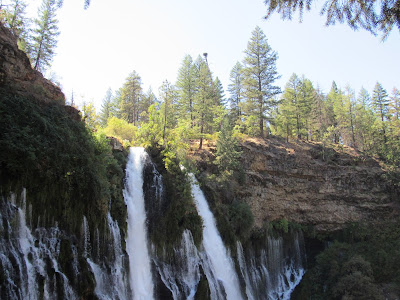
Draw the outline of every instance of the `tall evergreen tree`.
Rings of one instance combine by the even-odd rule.
[[[383,144],[381,150],[380,149],[381,154],[386,151],[387,136],[386,133],[386,125],[385,121],[387,120],[389,107],[389,102],[388,95],[386,91],[379,82],[377,82],[373,91],[372,100],[372,107],[375,114],[378,118],[375,123],[379,133],[378,132],[377,140],[379,141],[381,136],[383,136],[383,141],[378,142],[379,144]]]
[[[298,138],[305,137],[308,139],[310,138],[310,126],[311,122],[310,118],[312,106],[313,98],[315,96],[314,92],[314,88],[311,81],[303,76],[300,79],[299,94],[298,101],[299,101],[298,105],[298,109],[300,116],[300,127],[298,131]]]
[[[331,89],[326,98],[327,110],[327,118],[330,129],[330,133],[332,134],[332,141],[337,145],[340,141],[340,119],[343,115],[344,106],[343,103],[343,95],[341,89],[340,91],[336,84],[333,80]]]
[[[222,181],[229,180],[234,173],[240,168],[240,157],[242,152],[239,147],[237,139],[234,137],[232,128],[228,118],[226,117],[223,119],[221,131],[219,133],[217,143],[217,149],[215,163],[217,166],[220,174],[222,178],[218,179]]]
[[[150,86],[147,92],[143,94],[142,100],[140,104],[140,108],[139,108],[141,112],[140,115],[141,122],[148,122],[149,118],[149,109],[151,105],[155,105],[157,103],[157,99],[151,87]]]
[[[112,116],[114,116],[113,110],[114,112],[113,101],[113,93],[111,88],[110,87],[107,91],[102,104],[100,114],[100,125],[105,126],[106,126],[107,122],[108,119]]]
[[[177,93],[175,87],[166,80],[163,83],[160,89],[160,95],[162,102],[161,108],[163,119],[163,133],[162,138],[165,144],[167,138],[166,131],[174,126],[176,122],[174,106],[177,100]]]
[[[223,86],[221,82],[217,76],[213,83],[215,91],[215,104],[218,105],[225,105],[226,101],[225,98],[225,94]]]
[[[194,98],[194,123],[198,132],[200,139],[199,149],[202,149],[204,134],[211,133],[213,121],[213,113],[215,110],[215,92],[214,90],[212,76],[206,62],[203,58],[199,56],[195,62],[195,69],[194,69],[196,81],[196,92]]]
[[[11,0],[5,12],[5,23],[7,27],[11,30],[16,37],[21,38],[26,38],[28,29],[27,30],[29,21],[26,17],[26,12],[27,4],[22,0]]]
[[[346,90],[346,94],[344,98],[344,102],[345,110],[344,108],[345,116],[345,135],[344,139],[345,143],[346,144],[352,147],[357,147],[356,140],[356,133],[355,114],[356,104],[354,91],[349,87],[347,87]]]
[[[387,92],[382,86],[379,82],[377,82],[373,91],[372,102],[373,109],[376,114],[377,114],[383,123],[386,118],[387,118],[389,106],[389,101]]]
[[[228,86],[228,90],[231,96],[229,100],[230,100],[230,106],[231,108],[235,113],[239,120],[242,114],[242,103],[244,95],[244,88],[243,84],[244,80],[243,67],[241,63],[237,62],[230,72],[230,82]]]
[[[362,87],[358,95],[357,101],[364,107],[367,108],[369,108],[371,104],[371,98],[367,90],[363,87]]]
[[[35,26],[33,30],[33,42],[32,47],[29,52],[34,69],[43,72],[49,67],[53,58],[55,48],[57,44],[57,36],[59,35],[58,26],[58,21],[56,17],[56,14],[58,7],[56,0],[43,0],[38,12],[38,18],[34,20]]]
[[[325,132],[328,127],[327,120],[326,116],[327,112],[325,100],[325,96],[319,88],[313,90],[314,94],[312,98],[312,103],[310,115],[310,125],[311,131],[312,137],[311,135],[311,140],[317,141],[321,141]]]
[[[315,95],[315,91],[310,80],[303,77],[299,78],[296,74],[293,74],[286,85],[279,108],[281,116],[276,121],[277,130],[285,133],[287,141],[293,134],[293,130],[295,130],[297,139],[304,137],[309,138],[311,127],[311,113],[313,98]]]
[[[139,117],[141,112],[140,109],[140,103],[142,99],[142,95],[141,78],[135,70],[126,78],[124,85],[119,91],[120,95],[120,109],[121,117],[129,123],[133,123],[133,125],[137,126],[139,122]]]
[[[397,88],[393,88],[392,95],[390,98],[390,112],[391,118],[396,120],[400,120],[400,92]]]
[[[356,140],[357,148],[363,151],[371,151],[373,144],[373,130],[375,117],[371,109],[371,98],[368,92],[365,88],[362,88],[359,93],[357,98],[357,102],[355,108],[355,118],[356,136]]]
[[[250,40],[245,51],[244,67],[243,71],[245,77],[244,84],[246,99],[246,114],[254,116],[259,124],[259,135],[264,137],[264,122],[267,117],[267,114],[276,103],[274,96],[280,93],[280,88],[272,84],[279,78],[276,67],[276,61],[278,57],[277,53],[271,49],[267,41],[266,36],[258,25],[253,32]]]
[[[180,118],[185,119],[190,118],[193,127],[194,117],[193,107],[194,105],[194,100],[196,89],[195,66],[192,58],[190,55],[186,55],[178,72],[178,78],[176,84],[179,94],[179,98],[177,106]]]

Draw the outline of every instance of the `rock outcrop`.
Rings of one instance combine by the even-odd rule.
[[[253,214],[256,227],[261,228],[269,222],[283,219],[303,225],[311,225],[317,233],[328,233],[343,229],[350,224],[356,222],[366,222],[370,223],[391,218],[398,215],[400,208],[400,188],[390,180],[390,174],[383,168],[378,160],[366,157],[352,148],[339,146],[334,149],[330,147],[325,147],[320,143],[297,141],[287,143],[283,138],[272,137],[267,139],[251,138],[241,143],[242,152],[241,161],[241,167],[244,174],[243,183],[231,182],[229,187],[222,190],[215,181],[203,180],[207,189],[211,192],[210,197],[220,197],[219,201],[230,203],[235,199],[246,202],[250,207]],[[195,160],[202,177],[214,174],[218,171],[213,163],[216,151],[215,145],[203,144],[203,150],[198,150],[198,145],[194,143],[192,147],[191,155]]]
[[[275,137],[267,140],[259,139],[248,140],[242,144],[243,152],[242,161],[246,175],[246,183],[240,188],[239,197],[250,205],[255,218],[255,225],[261,227],[266,222],[278,219],[284,219],[302,224],[313,225],[318,232],[329,232],[341,229],[350,223],[362,221],[371,222],[389,218],[398,212],[398,199],[399,192],[387,179],[386,173],[377,161],[370,158],[365,160],[359,153],[350,148],[336,149],[324,149],[321,144],[305,142],[288,143]]]
[[[0,88],[4,88],[9,89],[18,94],[29,98],[32,97],[38,100],[46,102],[51,102],[55,101],[64,104],[65,102],[65,97],[60,88],[58,87],[48,80],[44,78],[40,72],[33,70],[26,54],[17,47],[17,38],[6,28],[0,23]]]

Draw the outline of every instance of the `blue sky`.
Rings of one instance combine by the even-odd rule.
[[[92,0],[89,10],[83,10],[83,0],[65,0],[63,8],[59,12],[59,25],[61,33],[52,69],[57,74],[68,99],[73,89],[76,101],[93,101],[99,108],[108,88],[118,89],[131,71],[136,70],[142,78],[144,90],[151,86],[156,94],[164,79],[174,83],[183,58],[188,53],[194,58],[204,52],[208,53],[209,64],[214,76],[219,76],[226,91],[229,80],[229,72],[236,62],[242,60],[247,43],[255,27],[259,25],[266,35],[270,46],[278,53],[277,70],[283,77],[276,83],[283,88],[292,73],[303,74],[324,91],[328,93],[333,80],[343,89],[348,85],[358,92],[363,85],[370,93],[378,80],[390,94],[394,86],[400,89],[400,34],[396,28],[385,42],[365,31],[354,31],[341,24],[328,27],[324,26],[324,17],[320,17],[318,7],[309,13],[305,13],[303,23],[299,23],[297,16],[291,21],[283,21],[277,13],[268,20],[263,19],[266,9],[262,0],[112,0]]]

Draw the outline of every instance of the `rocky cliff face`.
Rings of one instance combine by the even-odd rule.
[[[320,232],[328,232],[342,229],[347,223],[362,221],[375,221],[388,218],[398,213],[396,201],[400,192],[394,188],[386,178],[386,173],[376,160],[370,159],[364,159],[355,151],[349,148],[339,150],[329,149],[324,149],[321,144],[303,142],[287,143],[282,140],[273,138],[268,140],[256,139],[247,140],[242,146],[243,150],[242,162],[246,173],[246,184],[240,188],[239,196],[249,204],[255,217],[255,225],[261,227],[264,222],[283,218],[296,223],[314,225],[316,230]]]
[[[399,188],[392,184],[389,179],[389,175],[383,168],[377,160],[365,157],[352,148],[338,146],[336,149],[324,147],[319,143],[296,141],[288,144],[284,139],[273,137],[267,139],[260,139],[254,138],[248,139],[241,144],[242,152],[241,160],[242,170],[244,174],[244,183],[231,182],[229,186],[223,193],[214,181],[206,180],[206,187],[224,203],[231,203],[234,199],[246,202],[250,207],[253,214],[255,227],[261,228],[269,222],[283,219],[303,225],[311,225],[319,233],[327,233],[342,229],[354,222],[373,222],[390,218],[399,213]],[[193,145],[192,156],[196,159],[198,168],[202,171],[202,177],[214,174],[218,171],[212,162],[215,158],[215,145],[206,145],[204,150],[196,150],[198,145]]]
[[[17,42],[17,38],[6,28],[0,23],[0,87],[10,89],[15,93],[28,98],[32,97],[40,101],[49,102],[55,101],[63,104],[65,101],[65,97],[59,88],[43,77],[41,73],[32,69],[31,65],[28,58],[24,52],[18,49]]]

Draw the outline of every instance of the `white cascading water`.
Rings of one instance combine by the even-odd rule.
[[[144,202],[143,185],[143,169],[145,158],[147,154],[143,148],[136,147],[132,147],[129,154],[128,163],[126,169],[126,179],[125,188],[123,192],[128,214],[127,222],[128,224],[126,246],[129,257],[130,284],[133,291],[134,299],[141,300],[153,299],[154,295],[154,286],[152,278],[150,258],[149,255],[147,238],[146,217]]]
[[[200,279],[200,260],[197,248],[194,243],[192,235],[189,230],[184,230],[180,246],[174,249],[175,264],[171,265],[164,263],[161,261],[155,261],[157,269],[165,286],[171,291],[174,300],[188,299],[186,300],[194,299]]]
[[[111,266],[112,285],[115,291],[113,299],[128,299],[128,284],[125,271],[124,264],[124,256],[121,244],[121,237],[120,230],[118,224],[114,221],[109,212],[107,218],[108,220],[109,228],[112,234],[113,238],[114,259],[114,263],[112,267]]]
[[[295,233],[291,241],[291,247],[294,252],[291,257],[286,257],[283,250],[283,238],[267,237],[266,252],[263,248],[257,258],[253,252],[251,252],[247,261],[241,243],[237,241],[237,255],[242,277],[246,285],[246,294],[248,299],[283,300],[289,300],[290,296],[294,289],[300,282],[305,272],[303,266],[304,260],[302,256],[303,251],[300,249],[299,234]]]
[[[233,262],[225,247],[217,229],[215,220],[203,193],[200,188],[194,176],[190,173],[192,192],[198,213],[203,218],[203,243],[204,253],[202,253],[203,268],[208,280],[210,286],[210,290],[215,289],[215,294],[211,291],[211,295],[213,299],[227,299],[232,300],[239,299],[243,299],[238,278],[234,266]],[[227,297],[223,297],[219,291],[221,289],[217,286],[221,282]],[[209,276],[213,277],[218,281],[213,283],[214,280],[210,280]],[[211,286],[215,284],[215,288]]]
[[[109,230],[112,236],[113,244],[112,248],[114,252],[113,259],[110,272],[107,272],[106,268],[97,264],[91,259],[88,256],[86,259],[94,275],[96,283],[95,293],[98,298],[102,300],[112,299],[119,300],[123,300],[128,299],[128,283],[126,279],[126,274],[124,267],[123,259],[124,255],[121,246],[121,237],[118,225],[111,217],[110,213],[108,213],[107,218]],[[90,245],[89,232],[89,228],[86,217],[83,218],[83,235],[85,244],[83,249],[90,249]],[[99,236],[94,240],[98,244]],[[100,252],[97,249],[96,253]]]
[[[0,223],[6,222],[6,229],[2,225],[1,231],[7,230],[7,234],[0,237],[0,262],[4,273],[7,289],[4,291],[6,299],[28,299],[32,300],[41,299],[56,299],[60,297],[64,299],[76,299],[78,298],[70,285],[68,279],[60,270],[58,262],[58,258],[60,251],[60,238],[61,232],[57,227],[53,227],[47,230],[43,228],[37,228],[33,234],[27,225],[26,218],[26,190],[24,189],[21,195],[21,208],[16,205],[16,197],[13,193],[9,199],[11,203],[6,202],[3,208],[7,215],[5,220],[0,215]],[[13,225],[9,222],[15,218],[19,221]],[[38,288],[38,282],[42,282],[42,290]],[[53,270],[53,275],[49,274],[48,269]],[[62,284],[57,288],[57,282]]]

